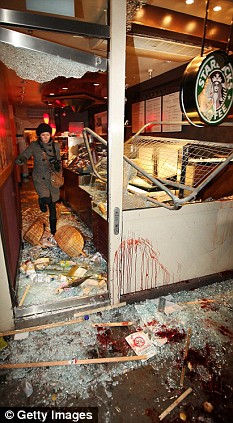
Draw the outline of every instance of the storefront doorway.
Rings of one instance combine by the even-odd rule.
[[[20,196],[22,219],[22,229],[23,239],[19,265],[19,272],[16,285],[17,305],[15,312],[16,319],[37,317],[44,313],[81,308],[99,307],[108,304],[107,269],[107,263],[102,254],[98,252],[93,242],[93,232],[72,209],[68,204],[61,201],[56,204],[58,221],[57,223],[58,245],[56,241],[56,235],[52,237],[49,230],[48,215],[39,211],[38,200],[30,175],[27,180],[23,180],[20,189]],[[66,231],[72,229],[81,235],[84,241],[84,246],[81,252],[77,250],[76,255],[74,242],[70,246],[72,250],[72,256],[66,253],[70,251],[67,244],[62,249],[62,237]]]
[[[113,265],[115,252],[119,245],[121,238],[121,224],[120,226],[122,205],[123,153],[124,125],[125,82],[125,25],[126,21],[125,10],[125,0],[119,2],[110,2],[110,20],[112,27],[112,34],[109,46],[111,59],[108,70],[109,89],[108,110],[108,153],[110,162],[114,157],[114,161],[111,165],[111,175],[107,182],[108,189],[107,200],[107,205],[108,209],[107,218],[108,236],[107,240],[108,260],[107,259],[108,289],[109,296],[108,301],[115,305],[120,299],[119,285],[114,284],[114,269]],[[30,287],[26,287],[20,291],[19,301],[26,309],[27,305],[27,295],[29,301]],[[27,310],[26,314],[22,313],[23,318],[27,315],[33,316],[44,311],[54,313],[53,307],[47,308],[41,307],[39,311],[38,307],[34,310]],[[107,59],[99,59],[94,55],[94,61],[91,67],[95,66],[98,69],[107,69]],[[56,70],[64,65],[59,56],[61,49],[57,46],[58,51],[54,50],[54,42],[52,50],[59,60],[59,66],[53,66],[51,60],[49,70],[53,69]],[[83,57],[82,52],[77,53],[77,62],[71,62],[74,52],[69,59],[69,65],[74,64],[75,69],[79,71],[78,58]],[[30,47],[26,46],[26,56],[28,47],[33,56],[34,53],[33,46],[36,36],[30,38]],[[3,43],[10,43],[7,33],[4,28],[2,36]],[[110,28],[107,26],[108,31],[104,31],[103,38],[110,39]],[[82,27],[82,35],[87,29],[85,23]],[[22,35],[21,40],[28,40],[27,35]],[[67,299],[63,303],[63,308],[67,308]],[[122,22],[122,30],[119,32],[119,22]],[[15,311],[17,317],[21,318],[18,313],[18,306]],[[101,296],[101,302],[105,301],[106,296]],[[59,31],[64,27],[64,22],[62,22]],[[15,46],[14,53],[18,52],[18,47]],[[43,29],[46,24],[43,16]],[[26,280],[30,275],[30,271],[26,275]],[[24,247],[22,253],[22,260],[24,257]],[[72,33],[72,28],[69,28],[69,33]],[[92,29],[95,31],[99,24]],[[42,41],[41,42],[44,46],[48,45]],[[77,27],[73,31],[77,34]],[[36,67],[34,62],[33,73]],[[90,70],[85,67],[85,71],[92,71]],[[65,210],[65,213],[70,213],[70,211]],[[26,262],[28,258],[25,253]],[[46,20],[47,24],[51,20]],[[54,31],[54,36],[58,35]],[[25,45],[21,47],[25,50]],[[89,36],[88,31],[85,35]],[[22,28],[22,19],[20,25]],[[48,31],[52,31],[51,27]],[[38,49],[36,54],[38,57]],[[115,181],[118,182],[117,187]]]

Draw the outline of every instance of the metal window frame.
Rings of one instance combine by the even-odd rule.
[[[68,47],[49,41],[38,38],[34,36],[24,34],[15,30],[9,29],[4,27],[15,27],[33,30],[44,30],[54,32],[65,33],[83,36],[90,38],[98,38],[108,40],[110,37],[110,29],[108,25],[104,25],[79,21],[77,20],[67,19],[26,12],[4,9],[0,9],[0,24],[5,26],[0,28],[0,41],[18,47],[54,55],[58,55],[65,59],[91,66],[96,68],[96,70],[106,71],[107,67],[107,59],[92,53],[85,52],[74,48]]]
[[[52,31],[71,34],[76,35],[84,36],[90,38],[110,39],[110,29],[108,25],[99,24],[86,22],[81,21],[67,18],[62,18],[27,12],[24,12],[6,9],[0,9],[0,24],[5,26],[26,28],[32,30],[34,29],[39,30],[43,30]]]

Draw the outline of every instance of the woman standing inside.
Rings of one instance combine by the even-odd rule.
[[[42,122],[36,130],[36,132],[38,139],[34,141],[16,158],[15,163],[19,165],[25,164],[30,157],[34,157],[34,165],[32,174],[32,178],[35,189],[39,197],[38,199],[40,210],[45,213],[49,207],[49,215],[50,231],[53,236],[56,232],[56,224],[57,220],[56,215],[56,203],[60,197],[60,190],[52,185],[50,179],[50,172],[51,170],[59,171],[61,167],[60,146],[59,144],[54,142],[51,136],[52,132],[51,126]]]

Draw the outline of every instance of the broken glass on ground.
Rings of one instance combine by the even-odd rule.
[[[85,255],[80,254],[78,257],[70,257],[63,251],[58,246],[55,240],[50,234],[48,213],[45,214],[39,211],[37,197],[30,185],[25,188],[25,195],[22,195],[21,203],[22,207],[23,234],[38,216],[43,218],[45,229],[39,245],[32,245],[24,241],[19,265],[20,270],[16,288],[17,296],[19,305],[24,307],[56,302],[61,299],[76,297],[85,297],[105,294],[108,292],[107,283],[107,264],[101,254],[97,252],[93,242],[93,235],[90,229],[80,220],[78,216],[62,203],[57,203],[58,228],[65,225],[72,225],[81,233],[85,240],[84,251]],[[87,280],[82,282],[80,274],[82,268],[86,270]],[[69,274],[75,266],[79,268],[79,272],[76,276]]]

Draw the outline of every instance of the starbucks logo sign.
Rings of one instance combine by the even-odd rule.
[[[190,122],[197,126],[203,126],[198,124],[198,122],[213,125],[218,125],[226,118],[231,108],[233,100],[233,68],[231,60],[223,51],[217,51],[203,57],[198,56],[187,67],[183,78],[181,90],[181,107],[187,118]]]

